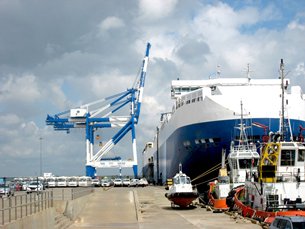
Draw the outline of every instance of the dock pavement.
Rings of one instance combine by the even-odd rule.
[[[233,216],[223,213],[214,213],[198,204],[193,207],[185,209],[176,208],[172,208],[170,202],[166,199],[164,195],[166,191],[164,187],[154,186],[131,188],[124,187],[102,188],[96,188],[94,193],[90,198],[80,214],[75,221],[69,228],[70,229],[97,228],[108,229],[120,228],[125,229],[176,229],[180,228],[187,229],[220,229],[224,228],[245,229],[263,228],[261,226],[239,216]]]

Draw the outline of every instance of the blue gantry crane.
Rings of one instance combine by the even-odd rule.
[[[118,168],[131,167],[133,168],[134,176],[137,177],[138,171],[136,140],[136,134],[135,127],[139,120],[145,80],[149,57],[149,53],[151,45],[147,43],[145,55],[142,63],[140,75],[138,75],[134,85],[125,91],[72,109],[53,115],[47,115],[46,122],[47,125],[52,125],[55,131],[66,131],[68,134],[72,128],[84,128],[86,131],[86,175],[92,177],[96,177],[96,168]],[[106,154],[131,130],[132,144],[133,160],[103,160],[103,156]],[[116,134],[110,139],[94,154],[93,150],[94,146],[95,131],[100,128],[120,128]],[[122,112],[123,108],[127,106],[130,107],[128,115],[122,116],[116,116],[115,114]]]

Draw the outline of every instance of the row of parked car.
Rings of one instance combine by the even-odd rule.
[[[144,187],[148,185],[148,184],[147,180],[144,178],[138,179],[134,178],[136,179],[123,178],[125,179],[117,178],[115,179],[114,180],[114,186],[118,186],[131,187],[139,187],[137,186]]]
[[[0,178],[0,197],[7,196],[14,196],[15,191],[25,191],[28,193],[35,192],[39,192],[45,190],[46,188],[59,187],[80,187],[78,186],[88,187],[92,186],[99,187],[108,187],[112,186],[129,187],[144,187],[148,185],[148,181],[144,178],[138,179],[122,178],[118,177],[114,179],[109,178],[97,179],[92,179],[92,181],[90,177],[51,177],[47,179],[41,179],[43,178],[38,179],[24,180],[17,179],[13,181],[7,182],[4,179]]]
[[[112,186],[129,187],[137,187],[139,186],[144,187],[148,185],[148,183],[146,179],[144,178],[139,179],[121,178],[118,177],[114,179],[113,180],[109,178],[105,178],[101,180],[97,179],[93,179],[92,182],[92,184],[96,187],[108,187]]]
[[[34,192],[38,192],[44,190],[45,188],[41,181],[31,181],[27,183],[8,182],[0,183],[0,197],[7,197],[14,196],[15,192],[18,191],[25,191],[28,193]]]

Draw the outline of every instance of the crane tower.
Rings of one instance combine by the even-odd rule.
[[[54,115],[47,115],[46,122],[47,125],[52,125],[55,131],[66,131],[68,134],[72,128],[82,128],[86,130],[86,175],[92,177],[96,177],[96,168],[118,168],[131,167],[133,168],[134,176],[137,177],[138,169],[135,126],[138,124],[140,113],[143,94],[146,74],[149,58],[150,43],[147,43],[145,55],[142,64],[140,73],[137,77],[135,84],[129,89],[123,92],[86,104],[80,106]],[[103,156],[107,154],[128,132],[131,132],[133,157],[133,160],[103,160]],[[120,128],[101,148],[95,153],[93,152],[94,146],[95,131],[100,128]],[[122,116],[116,116],[116,114],[126,106],[130,107],[128,115]]]

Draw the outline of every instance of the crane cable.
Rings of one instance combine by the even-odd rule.
[[[221,168],[221,163],[217,164],[208,170],[196,177],[191,181],[194,182],[194,181],[203,177],[209,174],[210,173],[211,173],[216,170]],[[226,163],[224,164],[227,164],[227,159],[225,161]]]
[[[132,86],[132,88],[137,88],[139,83],[139,81],[141,74],[142,67],[139,68],[133,83]]]

